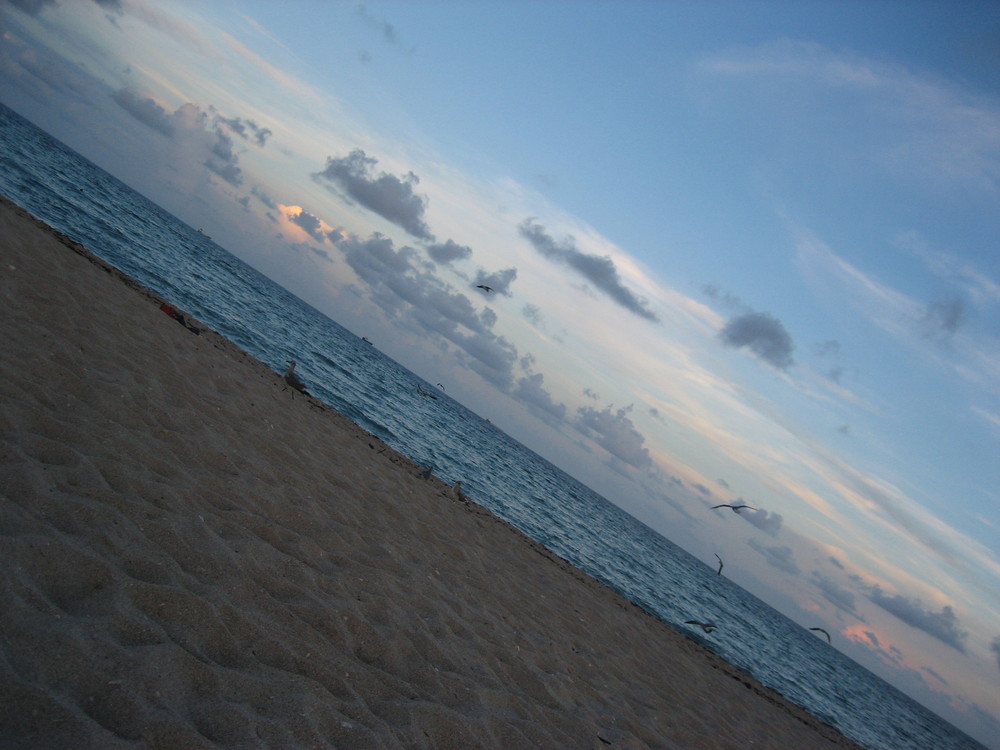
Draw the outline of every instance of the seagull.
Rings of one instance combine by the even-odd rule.
[[[294,373],[296,362],[289,359],[287,362],[289,366],[287,370],[282,377],[286,384],[292,388],[306,395],[309,395],[303,383]]]
[[[711,621],[707,622],[703,622],[695,620],[689,620],[684,623],[689,624],[696,625],[702,628],[705,633],[710,633],[718,627]]]
[[[827,637],[828,643],[832,644],[831,638],[829,634],[825,629],[818,627],[812,627],[808,629],[812,631],[817,631],[822,633]]]
[[[435,385],[438,387],[443,391],[445,391],[446,390],[443,384],[439,382]]]
[[[426,391],[418,385],[417,388],[418,393],[422,396],[436,400],[437,396],[430,392]]]
[[[738,513],[744,509],[757,510],[757,509],[745,504],[740,505],[724,504],[719,504],[721,505],[712,506],[712,509],[715,509],[725,507],[732,509],[736,513]]]
[[[723,567],[724,567],[723,562],[720,557],[716,554],[715,555],[719,562],[719,566],[717,572],[718,575],[721,575]]]
[[[488,293],[493,291],[492,287],[485,285],[481,284],[476,286],[476,288],[481,289]]]

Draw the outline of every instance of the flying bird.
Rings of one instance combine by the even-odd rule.
[[[725,504],[719,504],[721,505],[712,506],[712,509],[722,508],[724,507],[732,509],[736,513],[740,513],[743,509],[759,510],[748,505],[743,504],[739,505]]]
[[[719,563],[719,566],[717,572],[718,575],[721,575],[724,566],[723,562],[720,557],[716,554],[715,555]]]
[[[285,383],[290,387],[306,395],[309,395],[302,381],[295,375],[294,370],[296,366],[296,362],[291,360],[286,361],[290,365],[282,377]]]
[[[832,645],[832,641],[830,636],[828,632],[824,629],[819,627],[812,627],[808,629],[812,631],[817,631],[823,633],[826,637],[829,643]]]
[[[696,625],[702,628],[705,633],[712,633],[717,627],[717,625],[710,621],[708,622],[703,622],[695,620],[689,620],[684,623],[689,624]]]
[[[492,287],[485,285],[481,284],[476,286],[476,288],[481,289],[488,293],[493,291]]]

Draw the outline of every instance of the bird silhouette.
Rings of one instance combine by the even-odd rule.
[[[742,504],[738,505],[728,504],[719,504],[721,505],[712,506],[712,509],[724,508],[729,508],[733,510],[733,512],[738,513],[745,509],[755,510],[759,510],[748,505]]]
[[[810,627],[809,630],[813,631],[817,631],[822,633],[827,637],[828,643],[832,644],[831,638],[829,634],[825,629],[818,627]]]
[[[292,388],[306,395],[309,395],[303,382],[295,375],[294,370],[296,366],[296,362],[292,360],[288,360],[287,362],[289,366],[288,368],[282,377],[287,386]]]
[[[719,566],[717,572],[718,575],[721,575],[724,566],[723,562],[720,557],[716,554],[715,555],[719,563]]]
[[[481,289],[488,293],[493,291],[492,287],[485,285],[481,284],[476,286],[476,288]]]

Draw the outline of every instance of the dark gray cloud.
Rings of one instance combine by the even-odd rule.
[[[793,552],[789,546],[777,546],[769,547],[758,543],[751,538],[748,542],[749,546],[762,555],[769,564],[787,573],[794,575],[798,575],[800,570],[794,560]]]
[[[491,287],[494,293],[502,294],[511,297],[510,286],[517,277],[517,271],[514,267],[500,271],[488,272],[480,269],[477,273],[474,282],[477,286],[481,284]]]
[[[950,605],[943,606],[940,612],[934,612],[925,608],[919,599],[909,599],[901,595],[888,595],[876,584],[869,589],[868,597],[873,602],[906,623],[925,632],[933,637],[963,653],[965,652],[965,641],[968,634],[959,628],[958,619]]]
[[[436,263],[443,265],[451,263],[458,260],[464,260],[470,258],[472,254],[471,248],[458,244],[449,238],[445,243],[428,245],[425,249],[431,259]]]
[[[134,118],[140,122],[168,137],[173,137],[175,129],[171,114],[151,98],[145,97],[132,89],[120,89],[112,95],[113,100],[123,109]]]
[[[278,208],[277,203],[266,193],[258,185],[254,185],[251,189],[251,193],[267,207],[273,210]]]
[[[321,171],[313,174],[314,179],[323,180],[340,188],[346,196],[405,230],[416,238],[431,242],[435,239],[424,220],[427,198],[414,193],[413,187],[419,183],[419,178],[411,172],[401,178],[384,172],[375,175],[374,168],[378,162],[360,149],[354,149],[345,157],[338,158],[328,157],[325,168]]]
[[[700,483],[691,483],[691,487],[701,494],[706,497],[713,497],[713,493],[711,489],[704,485]]]
[[[776,368],[783,370],[795,363],[791,356],[794,348],[791,337],[780,321],[767,313],[751,312],[734,317],[724,326],[719,335],[724,345],[736,348],[747,348]]]
[[[170,112],[153,100],[132,89],[121,89],[112,94],[113,100],[137,121],[179,143],[205,149],[207,153],[202,165],[235,187],[239,187],[245,182],[231,132],[236,132],[246,139],[249,126],[238,118],[225,118],[218,114],[210,119],[197,105],[187,103]],[[258,145],[264,145],[259,139],[262,130],[257,128]],[[209,109],[215,113],[214,106]]]
[[[575,424],[581,432],[592,439],[607,451],[627,464],[640,469],[652,465],[648,450],[644,447],[645,438],[636,429],[628,415],[631,411],[631,407],[614,411],[610,407],[600,410],[589,407],[579,407]]]
[[[770,535],[775,536],[781,528],[783,521],[783,517],[777,513],[770,514],[767,510],[743,510],[737,515],[742,519],[760,529]]]
[[[331,231],[324,230],[322,222],[318,217],[303,209],[297,214],[287,214],[288,221],[298,226],[319,242],[323,242],[330,241],[335,243],[341,239],[340,233],[335,230]]]
[[[542,316],[540,308],[536,305],[527,302],[522,309],[522,314],[533,326],[537,327],[542,324]]]
[[[579,273],[598,289],[604,293],[621,306],[640,317],[655,322],[660,320],[649,307],[647,301],[639,297],[625,286],[611,257],[587,254],[578,250],[572,237],[568,237],[561,241],[557,241],[545,232],[545,228],[528,218],[519,225],[520,234],[527,239],[541,255],[551,260],[563,263]]]
[[[561,423],[565,420],[567,408],[564,404],[554,402],[551,395],[544,387],[544,376],[540,373],[534,373],[519,379],[511,394],[518,399],[533,409],[536,413],[540,412],[546,417]]]
[[[948,680],[943,677],[930,667],[926,666],[922,666],[921,669],[926,672],[940,682],[946,686],[950,684]]]
[[[948,339],[956,333],[964,321],[965,317],[965,303],[961,298],[955,297],[948,300],[936,302],[927,306],[924,317],[921,322],[924,333],[927,338]]]
[[[369,287],[371,300],[402,325],[419,334],[440,337],[455,345],[464,365],[502,390],[510,391],[514,385],[513,371],[518,359],[517,350],[510,342],[491,331],[496,322],[496,315],[491,309],[481,310],[464,294],[457,292],[432,273],[428,272],[417,251],[407,246],[396,248],[391,239],[376,233],[366,240],[355,237],[342,238],[335,244],[343,253],[348,264]]]
[[[224,132],[217,130],[215,140],[211,147],[209,156],[204,163],[205,166],[234,186],[239,187],[243,182],[242,170],[238,165],[238,155],[234,152],[232,138]]]
[[[993,653],[997,661],[998,668],[1000,668],[1000,635],[991,640],[990,649]]]
[[[813,572],[812,579],[814,583],[826,599],[837,607],[852,614],[856,614],[855,605],[855,594],[849,590],[841,586],[829,578],[818,572]]]
[[[730,489],[730,486],[728,482],[723,478],[717,478],[716,483],[720,486],[726,489]]]
[[[217,113],[215,117],[216,126],[223,126],[243,140],[254,143],[260,147],[264,147],[269,137],[274,133],[269,129],[258,126],[254,121],[248,119],[234,118],[227,118],[222,115]]]

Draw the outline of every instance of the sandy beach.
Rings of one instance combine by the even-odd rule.
[[[537,545],[485,510],[462,499],[345,418],[308,397],[286,391],[280,376],[207,328],[198,335],[160,310],[163,301],[4,200],[0,205],[0,558],[4,573],[0,611],[0,748],[574,748],[855,748],[840,734]]]

